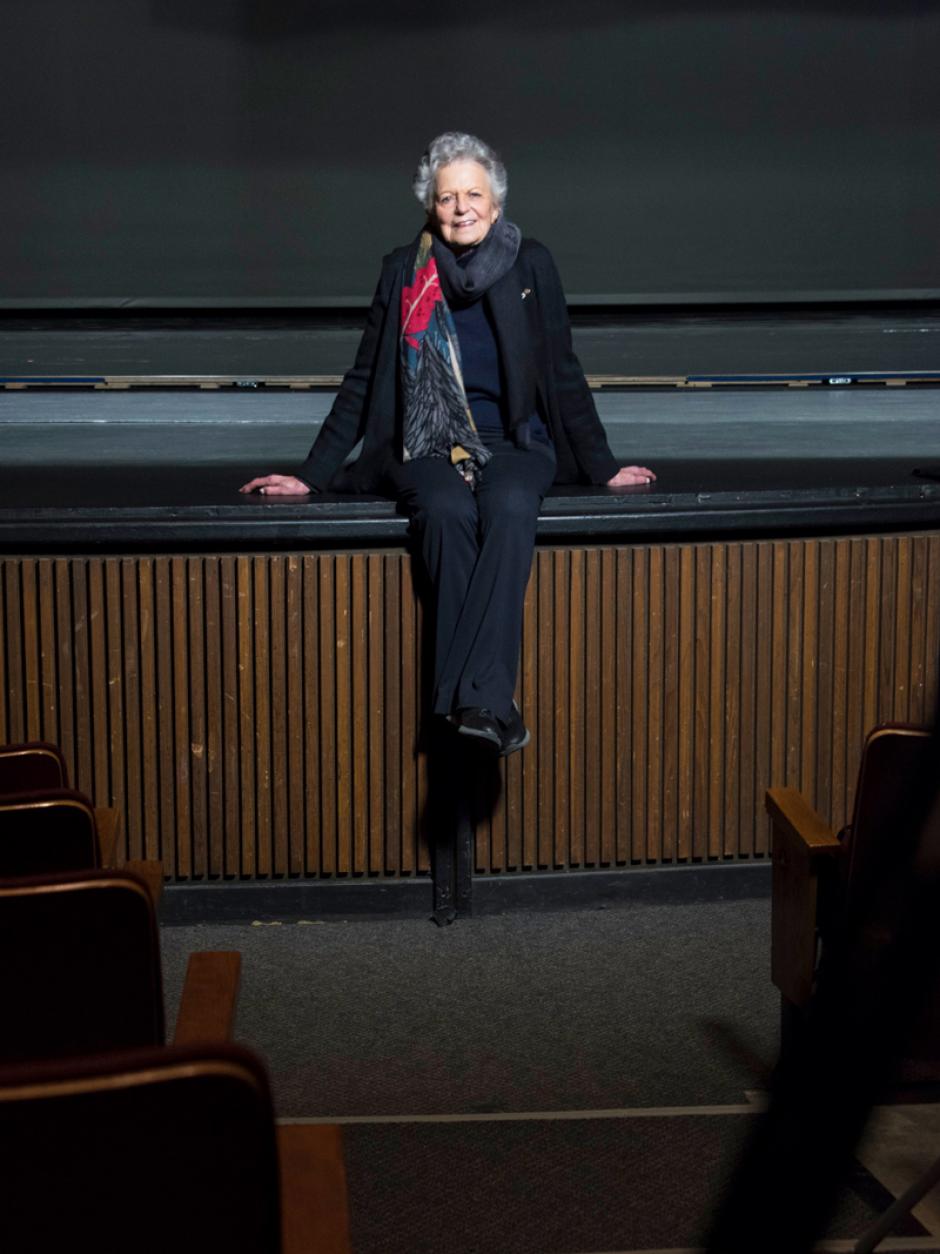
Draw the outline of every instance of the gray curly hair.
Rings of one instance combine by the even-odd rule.
[[[506,169],[495,150],[475,135],[452,131],[443,133],[432,140],[420,161],[412,182],[414,194],[426,212],[430,212],[433,201],[436,179],[439,170],[455,161],[466,160],[477,162],[487,171],[493,196],[498,208],[502,208],[507,194],[508,180]]]

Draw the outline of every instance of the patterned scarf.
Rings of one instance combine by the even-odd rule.
[[[400,356],[404,403],[404,442],[405,460],[427,456],[447,458],[472,489],[476,488],[480,472],[492,455],[480,439],[470,411],[463,380],[458,339],[453,317],[443,293],[430,231],[421,233],[413,275],[402,291],[400,338]]]

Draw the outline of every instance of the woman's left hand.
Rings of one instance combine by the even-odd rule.
[[[606,486],[613,487],[621,487],[639,485],[647,485],[655,481],[656,477],[653,471],[646,467],[632,465],[621,468],[608,482]]]

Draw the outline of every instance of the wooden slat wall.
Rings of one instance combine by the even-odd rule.
[[[399,876],[428,871],[427,845],[417,829],[427,793],[427,757],[418,751],[421,698],[420,608],[406,555],[396,553],[229,556],[4,558],[0,583],[0,741],[45,738],[62,744],[78,787],[124,812],[128,856],[160,857],[172,879]],[[479,872],[673,863],[766,856],[768,832],[761,801],[768,784],[796,784],[837,825],[849,815],[857,754],[866,729],[882,719],[927,721],[936,690],[940,633],[940,534],[538,550],[527,596],[519,695],[534,744],[504,763],[504,787],[492,818],[477,828]]]

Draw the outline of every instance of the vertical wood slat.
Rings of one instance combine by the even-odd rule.
[[[352,822],[353,814],[352,777],[349,747],[351,722],[353,717],[351,671],[350,589],[349,582],[350,558],[344,553],[333,558],[333,581],[335,648],[335,694],[333,716],[335,723],[336,827],[331,849],[334,870],[340,874],[348,873],[352,860]]]
[[[683,861],[691,859],[695,826],[694,798],[693,738],[682,730],[694,725],[694,696],[695,660],[693,618],[695,569],[693,549],[685,545],[678,552],[679,576],[676,630],[677,634],[678,672],[676,732],[677,742],[676,755],[677,769],[676,792],[676,857]]]
[[[368,725],[372,712],[369,707],[367,640],[367,585],[369,556],[350,561],[349,581],[350,619],[349,646],[350,668],[349,686],[350,740],[349,784],[350,792],[350,825],[352,861],[341,869],[362,875],[367,869],[369,812],[371,764],[368,760]]]
[[[206,849],[207,873],[215,878],[224,874],[225,858],[224,836],[225,818],[224,764],[222,730],[225,718],[226,693],[225,688],[221,586],[222,582],[222,564],[218,559],[204,561],[205,631],[205,713],[204,746],[206,805]]]
[[[680,549],[670,545],[663,553],[662,637],[663,641],[661,721],[663,734],[659,737],[662,756],[660,769],[663,804],[661,823],[662,836],[657,860],[672,862],[676,857],[676,836],[679,825],[677,801],[679,789],[679,742],[681,737],[679,702],[680,685],[679,674],[680,637],[679,572]]]
[[[742,596],[741,545],[727,545],[726,550],[725,634],[724,661],[725,665],[723,721],[724,727],[723,765],[724,781],[722,808],[725,831],[724,846],[742,855],[753,852],[752,823],[746,823],[742,832],[740,804],[742,723],[741,718],[742,681],[744,668],[742,664]],[[744,735],[750,737],[750,727],[746,724]]]
[[[25,669],[22,651],[22,621],[20,587],[23,562],[6,562],[4,566],[3,590],[4,594],[3,607],[4,617],[3,646],[5,678],[4,693],[6,697],[5,740],[9,742],[20,742],[26,739],[25,719],[26,705],[23,687],[25,680]]]
[[[633,837],[633,818],[632,765],[634,757],[633,712],[635,697],[632,686],[634,647],[634,618],[630,593],[633,579],[633,554],[628,548],[615,550],[614,581],[616,611],[608,621],[603,642],[615,653],[614,682],[616,701],[614,725],[615,739],[613,748],[614,770],[608,781],[615,791],[612,804],[616,825],[615,862],[621,866],[630,862]]]
[[[711,681],[710,683],[710,647],[712,601],[711,584],[711,551],[706,545],[695,549],[695,575],[693,586],[694,605],[692,609],[691,644],[694,650],[694,677],[692,727],[685,733],[693,748],[693,783],[692,806],[696,836],[695,848],[698,858],[717,857],[719,850],[715,840],[716,832],[707,820],[711,784],[710,777],[710,757],[701,747],[708,743],[710,731],[709,720]]]
[[[739,793],[737,810],[733,819],[740,843],[747,847],[751,842],[751,834],[754,830],[753,816],[759,812],[759,800],[756,788],[759,732],[758,707],[763,708],[764,702],[758,699],[758,639],[767,633],[756,630],[758,603],[758,554],[755,546],[738,546],[741,573],[740,586],[740,602],[735,618],[739,625],[739,654],[736,669],[740,685],[740,751],[737,778]]]
[[[536,737],[539,732],[538,707],[538,668],[540,631],[539,626],[539,593],[542,583],[540,576],[541,555],[537,553],[525,597],[520,668],[522,679],[522,699],[521,710],[526,725]],[[520,779],[519,792],[520,820],[521,834],[513,838],[514,828],[509,835],[509,866],[513,869],[532,869],[537,860],[537,825],[534,819],[538,806],[538,771],[527,768],[528,764],[524,759],[514,767],[515,778]],[[534,753],[537,761],[539,750],[537,745],[527,750],[530,762]]]
[[[631,861],[640,862],[646,859],[647,800],[648,792],[647,752],[649,717],[649,689],[658,686],[658,679],[650,673],[650,640],[654,628],[649,617],[649,549],[638,548],[632,553],[633,581],[631,606],[632,612],[632,673],[631,694],[633,751],[631,757],[632,771],[628,777],[629,783],[621,795],[624,806],[629,808]]]
[[[55,590],[55,647],[58,659],[58,719],[57,735],[52,738],[59,743],[67,762],[73,763],[77,762],[74,657],[72,600],[70,563],[62,559],[55,559],[53,563]],[[7,687],[5,680],[2,649],[0,649],[0,687],[5,694]],[[0,598],[2,598],[2,580],[0,580]],[[0,739],[4,739],[2,727],[0,729]]]
[[[188,583],[186,558],[175,557],[170,560],[169,581],[171,612],[168,634],[170,640],[172,681],[168,693],[171,703],[172,717],[168,722],[171,727],[172,761],[171,787],[175,784],[176,829],[173,833],[176,871],[181,879],[190,879],[193,873],[193,847],[196,834],[193,828],[190,720],[190,662],[188,622]]]
[[[24,739],[31,740],[38,739],[41,734],[40,703],[41,686],[40,665],[41,650],[39,638],[40,624],[36,591],[36,561],[30,561],[23,564],[20,574],[20,588],[22,623],[22,653],[24,680],[23,690],[25,699],[22,723],[24,730]]]
[[[320,751],[321,819],[319,849],[319,864],[321,873],[328,875],[336,872],[336,812],[337,774],[335,757],[337,736],[335,697],[336,680],[335,676],[336,656],[340,643],[336,637],[333,558],[325,557],[318,564],[319,586],[319,668],[321,698],[317,714]]]
[[[647,736],[646,755],[647,778],[646,793],[646,833],[639,836],[643,842],[644,858],[647,862],[657,863],[661,860],[663,845],[663,747],[664,663],[663,577],[664,553],[663,547],[651,547],[648,554],[648,638],[649,680],[647,695],[649,708],[648,727],[656,730],[656,734]]]
[[[582,819],[584,835],[584,859],[588,866],[610,865],[609,848],[603,848],[601,812],[602,795],[601,782],[601,757],[610,750],[605,743],[601,728],[602,714],[614,708],[610,693],[605,691],[601,666],[601,641],[603,630],[601,595],[601,550],[589,550],[584,554],[585,572],[584,616],[586,627],[584,638],[584,658],[585,678],[582,692],[584,729],[578,743],[580,762],[575,768],[583,781],[583,798]],[[613,836],[612,823],[606,837],[608,847]]]
[[[401,580],[400,599],[401,627],[400,722],[399,726],[402,761],[401,768],[401,818],[402,830],[401,853],[401,870],[403,874],[415,873],[420,867],[417,846],[418,817],[421,813],[417,774],[414,764],[417,735],[419,702],[418,679],[418,620],[416,598],[412,582],[411,564],[406,559],[400,561]]]
[[[623,703],[619,686],[623,667],[619,665],[616,625],[616,612],[618,604],[618,554],[609,547],[599,551],[597,591],[592,600],[592,608],[598,617],[599,631],[596,635],[600,669],[598,698],[599,712],[599,741],[596,757],[599,764],[591,783],[598,793],[595,820],[598,826],[601,865],[609,866],[618,862],[619,852],[616,794],[618,729],[622,725]]]
[[[136,680],[136,675],[129,674],[125,662],[124,638],[128,629],[133,629],[133,615],[128,616],[123,591],[119,560],[108,559],[103,563],[106,645],[107,730],[106,756],[110,795],[126,798],[127,790],[126,759],[128,742],[134,738],[127,734],[130,727],[131,710],[127,700],[127,690]]]
[[[240,786],[240,733],[241,729],[239,668],[240,650],[239,623],[241,604],[239,562],[235,557],[224,557],[219,560],[221,675],[223,699],[221,724],[220,729],[223,796],[223,875],[233,876],[241,873],[241,826],[242,796]]]
[[[140,655],[142,634],[135,563],[124,558],[114,569],[121,586],[113,594],[119,596],[123,614],[121,636],[115,643],[123,675],[124,711],[123,725],[116,730],[124,746],[125,769],[121,780],[124,802],[122,808],[124,819],[121,829],[126,857],[142,858],[143,817],[141,800],[144,788],[144,766],[141,753],[141,695],[142,669]]]
[[[818,586],[815,597],[817,642],[815,653],[816,683],[816,711],[814,720],[816,739],[814,768],[816,783],[815,797],[818,806],[830,813],[832,806],[832,746],[836,699],[836,688],[833,671],[834,643],[838,603],[844,616],[844,604],[835,585],[835,544],[826,539],[818,545]]]
[[[552,866],[552,833],[554,825],[554,729],[556,722],[554,715],[554,646],[549,624],[554,623],[554,567],[551,551],[538,551],[535,558],[538,598],[539,633],[538,638],[538,687],[536,699],[537,720],[534,730],[535,740],[534,752],[536,757],[537,809],[540,820],[535,826],[536,844],[535,865],[538,869]]]
[[[56,602],[53,563],[47,559],[38,561],[38,609],[40,629],[40,724],[42,739],[54,739],[59,725],[59,697],[60,685],[58,675],[56,637]]]
[[[560,861],[581,867],[585,862],[584,736],[585,732],[584,704],[586,682],[585,657],[584,550],[574,549],[568,555],[568,568],[564,583],[567,589],[566,630],[557,633],[567,644],[567,669],[568,673],[567,716],[563,721],[564,733],[561,748],[568,795],[566,823],[567,846]]]
[[[270,689],[269,704],[270,723],[268,756],[270,785],[269,810],[271,825],[271,874],[284,876],[288,872],[291,829],[288,803],[289,781],[289,758],[286,732],[288,717],[286,618],[287,585],[287,560],[279,556],[270,559],[269,568],[270,627],[269,670],[267,680]]]
[[[90,560],[86,567],[89,614],[89,694],[92,732],[91,743],[92,779],[86,790],[96,797],[111,795],[109,774],[108,679],[106,644],[106,604],[104,592],[103,566],[101,560]]]
[[[311,554],[302,559],[302,650],[299,662],[292,673],[291,691],[295,713],[290,728],[292,737],[303,738],[302,768],[304,777],[303,792],[303,870],[307,875],[317,876],[321,868],[322,799],[324,790],[320,787],[319,717],[320,705],[320,586],[318,562]]]
[[[256,872],[261,877],[269,877],[272,871],[271,777],[272,766],[271,753],[270,651],[271,647],[270,612],[269,563],[259,557],[250,560],[249,580],[251,613],[245,619],[246,631],[250,632],[251,666],[243,656],[246,684],[251,693],[250,729],[246,723],[246,759],[250,758],[253,770],[255,813],[254,839]]]
[[[427,791],[426,754],[417,751],[421,708],[421,614],[408,557],[396,553],[112,558],[4,558],[0,592],[2,618],[0,732],[5,740],[47,737],[63,745],[75,784],[123,812],[128,853],[161,858],[170,878],[408,875],[426,872],[429,858],[418,825]],[[762,792],[771,783],[796,784],[837,826],[849,817],[857,752],[866,728],[883,719],[925,719],[933,709],[940,651],[940,535],[540,549],[526,596],[519,693],[535,744],[505,763],[505,786],[492,819],[480,825],[476,864],[485,872],[766,856]]]
[[[186,564],[185,646],[188,663],[188,704],[190,712],[187,741],[180,748],[188,763],[191,784],[190,791],[192,846],[190,857],[193,877],[203,878],[209,873],[208,798],[209,794],[207,742],[208,730],[208,715],[206,706],[207,680],[206,614],[204,579],[208,563],[198,558],[190,558]]]
[[[912,722],[923,723],[933,716],[933,711],[927,711],[924,705],[924,691],[926,664],[925,608],[927,568],[927,544],[924,536],[913,537],[910,574],[911,603],[911,638],[909,660],[909,679],[911,698],[909,717]]]
[[[569,833],[569,757],[566,737],[570,715],[568,696],[571,687],[570,658],[568,647],[570,628],[568,613],[570,602],[570,551],[556,548],[552,551],[553,571],[553,669],[550,681],[555,696],[550,706],[553,715],[550,733],[554,750],[551,773],[554,784],[553,815],[553,829],[554,845],[551,865],[563,865],[567,861]]]
[[[828,796],[820,789],[817,800],[827,813],[844,812],[849,784],[846,748],[851,738],[849,726],[848,679],[849,667],[848,648],[850,643],[852,603],[851,592],[851,546],[847,540],[833,541],[831,638],[829,642],[829,666],[831,673],[831,684],[827,686],[828,702],[823,697],[823,709],[827,704],[831,710],[824,742],[828,749],[828,761],[820,763],[820,782],[828,782]]]
[[[299,876],[303,871],[303,861],[306,817],[305,809],[303,758],[303,725],[299,714],[303,706],[303,680],[302,657],[303,627],[302,606],[303,582],[301,561],[295,554],[283,558],[281,566],[279,606],[277,613],[277,654],[278,660],[274,726],[275,744],[275,868],[277,874]]]
[[[138,605],[138,642],[140,662],[141,714],[141,777],[138,783],[141,828],[138,832],[130,828],[129,815],[125,816],[123,827],[127,835],[128,849],[142,849],[142,856],[152,860],[161,858],[159,740],[159,697],[153,559],[142,558],[135,561]]]
[[[384,604],[381,623],[376,627],[376,636],[381,635],[384,653],[381,662],[384,684],[385,718],[378,728],[387,743],[401,745],[403,738],[401,694],[402,660],[402,562],[385,554],[382,559]],[[402,784],[401,754],[386,754],[385,762],[383,832],[384,863],[380,869],[391,876],[403,871]]]

